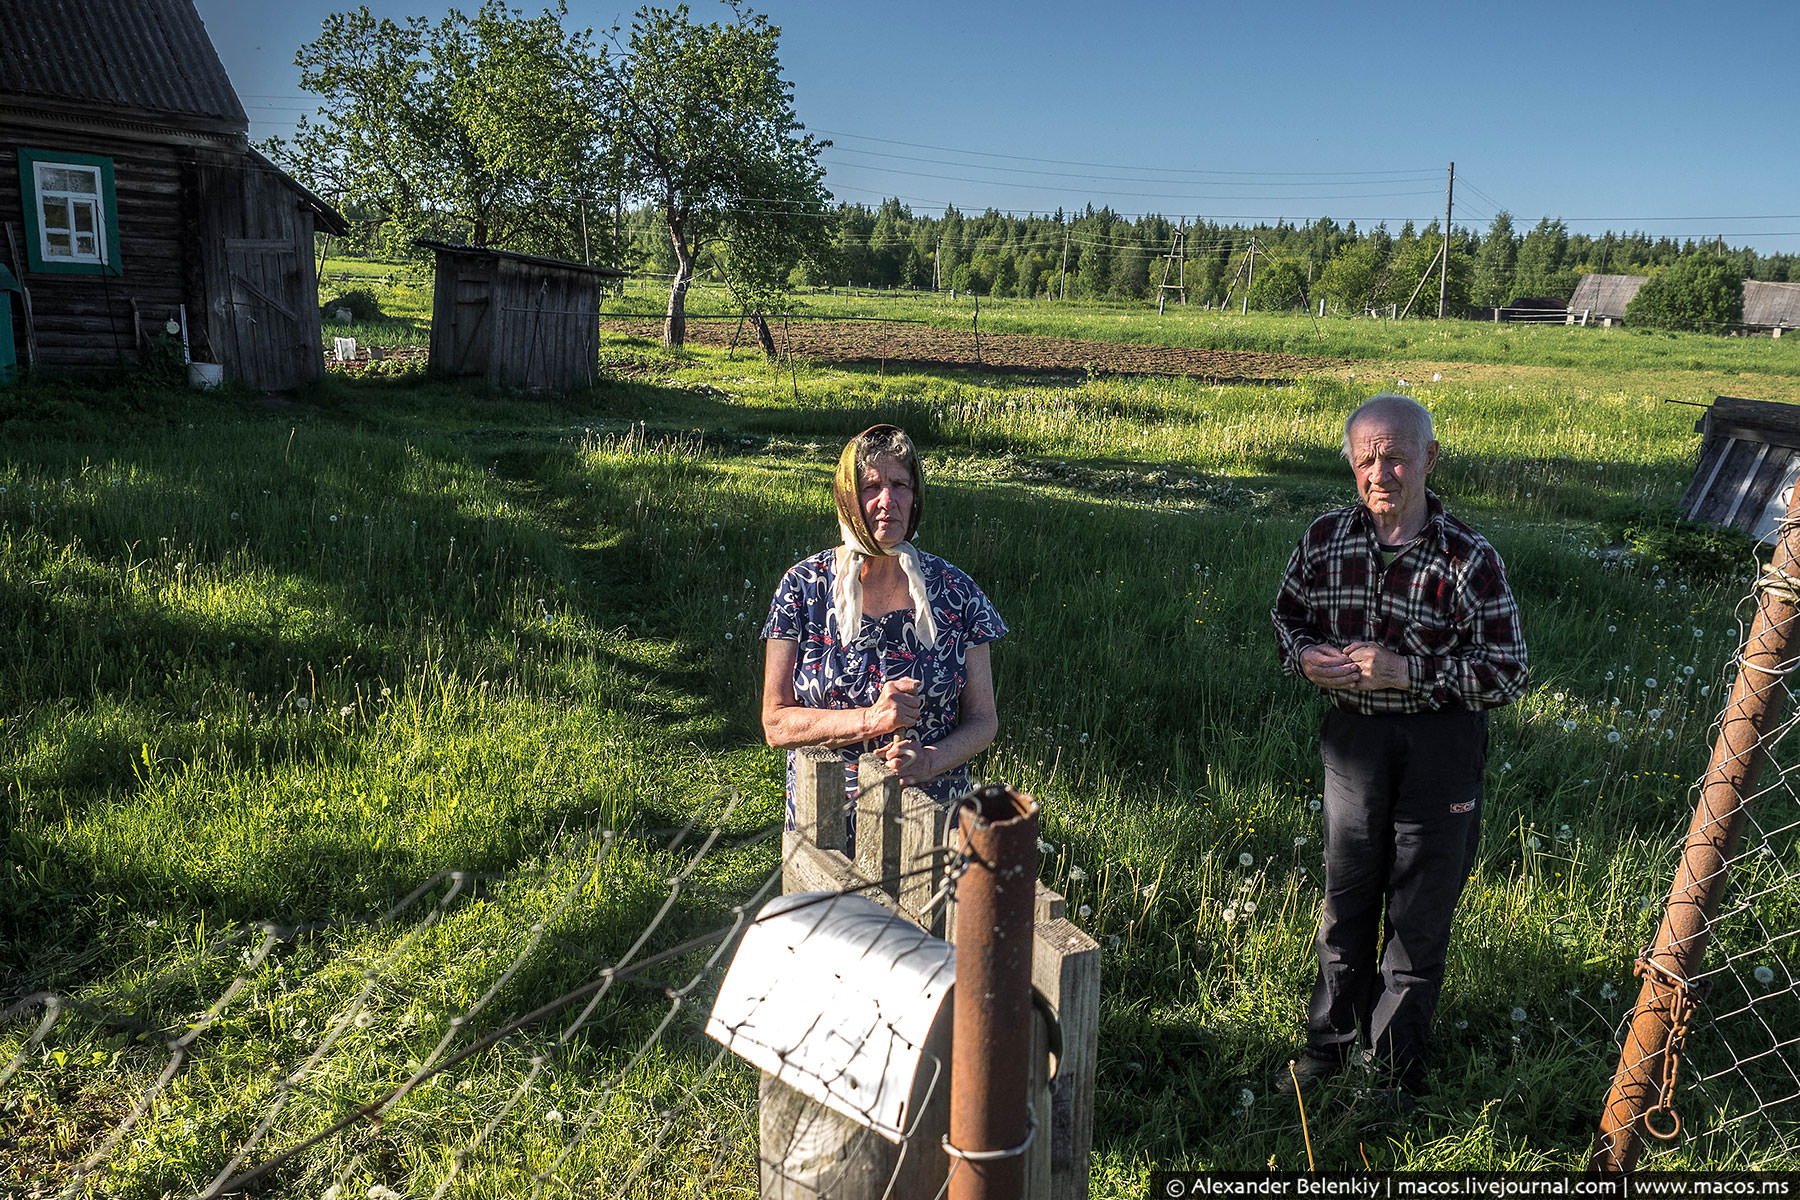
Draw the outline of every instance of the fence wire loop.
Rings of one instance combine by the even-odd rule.
[[[1020,1156],[1026,1153],[1034,1140],[1038,1124],[1034,1106],[1027,1102],[1026,1108],[1028,1128],[1024,1139],[1016,1146],[999,1150],[976,1151],[963,1150],[953,1146],[947,1134],[941,1138],[942,1149],[948,1156],[961,1161],[978,1162],[999,1161]]]
[[[1650,948],[1646,947],[1639,956],[1633,972],[1651,983],[1652,989],[1666,989],[1670,999],[1670,1030],[1664,1052],[1661,1083],[1657,1102],[1642,1115],[1641,1122],[1646,1131],[1660,1140],[1671,1141],[1679,1137],[1682,1127],[1681,1115],[1674,1109],[1674,1097],[1682,1053],[1689,1030],[1689,1023],[1696,1005],[1690,982],[1656,961]],[[1656,1121],[1666,1114],[1667,1128],[1659,1128]]]

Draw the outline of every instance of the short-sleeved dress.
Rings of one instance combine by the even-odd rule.
[[[873,706],[884,683],[906,677],[920,680],[921,713],[913,734],[921,746],[935,744],[960,723],[968,650],[1004,636],[1008,627],[987,597],[963,571],[937,556],[920,551],[920,564],[937,629],[936,647],[927,650],[918,639],[913,608],[904,607],[877,619],[865,615],[858,636],[847,641],[839,636],[831,599],[836,550],[818,552],[789,569],[778,586],[761,636],[799,643],[793,678],[795,693],[803,707],[840,709]],[[970,774],[965,764],[919,786],[939,803],[946,804],[970,790]],[[858,756],[877,751],[890,740],[887,736],[843,748],[848,792],[854,799]],[[787,821],[790,829],[794,819],[795,754],[789,751],[787,769]]]

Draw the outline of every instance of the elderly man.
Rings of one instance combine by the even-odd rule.
[[[1360,1031],[1402,1110],[1423,1082],[1427,1031],[1439,996],[1455,906],[1475,859],[1487,745],[1487,711],[1517,699],[1528,680],[1527,654],[1519,616],[1499,555],[1485,539],[1447,512],[1425,484],[1439,456],[1430,413],[1412,398],[1385,393],[1362,403],[1345,422],[1344,446],[1361,502],[1327,512],[1313,522],[1294,551],[1272,613],[1282,667],[1316,685],[1331,702],[1323,721],[1325,893],[1316,946],[1319,972],[1308,1007],[1305,1053],[1294,1069],[1303,1088],[1345,1067]],[[1284,1070],[1277,1084],[1292,1087]]]

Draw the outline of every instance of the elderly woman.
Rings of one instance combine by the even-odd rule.
[[[879,752],[907,785],[917,785],[943,805],[970,790],[967,762],[992,742],[997,726],[988,643],[1008,632],[1005,623],[983,592],[957,567],[912,545],[922,509],[922,477],[915,449],[901,429],[877,424],[846,445],[834,476],[834,492],[842,544],[799,562],[780,580],[763,633],[767,645],[761,722],[769,745],[788,749],[787,816],[790,829],[794,819],[794,748],[813,746],[837,747],[844,755],[850,799],[855,801],[857,756]]]

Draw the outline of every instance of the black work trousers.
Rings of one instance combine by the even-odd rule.
[[[1370,716],[1333,706],[1325,718],[1321,736],[1324,777],[1325,900],[1316,944],[1319,971],[1307,1015],[1307,1053],[1329,1062],[1344,1062],[1361,1032],[1377,1064],[1396,1085],[1415,1090],[1422,1084],[1428,1028],[1440,994],[1455,907],[1475,860],[1487,742],[1487,713],[1461,710]]]

